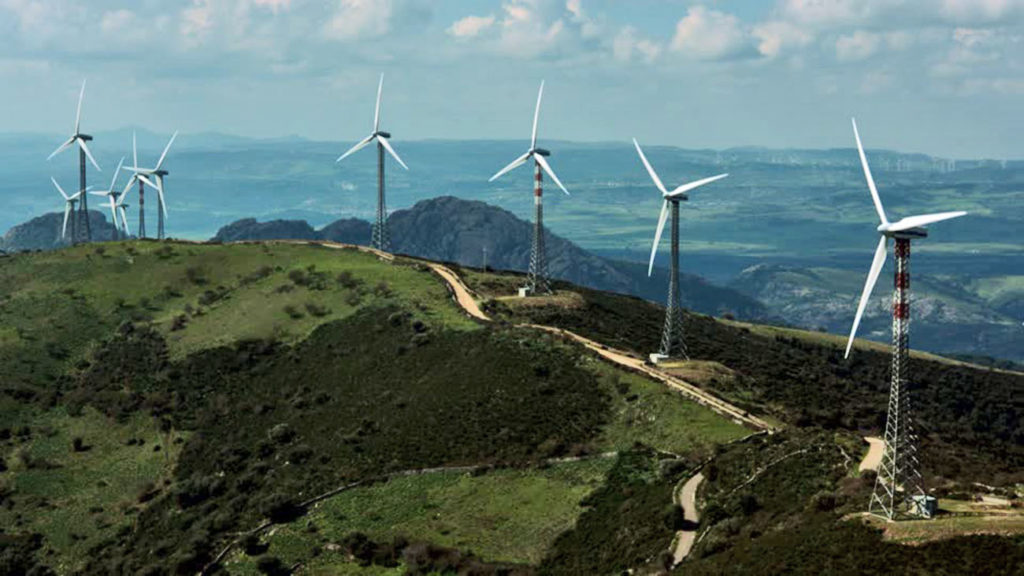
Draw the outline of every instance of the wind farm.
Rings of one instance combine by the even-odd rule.
[[[460,574],[524,576],[730,574],[1018,574],[1024,563],[1024,248],[1017,233],[1024,218],[1024,178],[1011,103],[1018,58],[1004,43],[1017,14],[1000,7],[932,6],[923,25],[924,8],[873,3],[861,12],[801,3],[620,6],[585,0],[457,5],[386,3],[192,3],[182,7],[66,5],[57,0],[44,28],[29,5],[0,5],[9,27],[10,60],[0,66],[12,114],[0,119],[0,221],[12,227],[0,240],[0,575]],[[876,290],[892,250],[892,296]],[[74,128],[67,132],[66,106],[77,96]]]

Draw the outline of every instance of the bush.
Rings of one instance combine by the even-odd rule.
[[[186,278],[190,283],[198,286],[205,285],[207,282],[200,269],[196,267],[188,267],[185,272]]]
[[[262,574],[269,576],[286,576],[292,573],[290,568],[279,558],[271,556],[262,556],[257,562],[257,570]]]
[[[300,311],[293,305],[286,305],[283,309],[284,311],[291,319],[296,320],[303,318],[304,314]]]
[[[305,304],[305,308],[310,315],[316,317],[323,317],[328,315],[331,311],[327,308],[323,306],[318,305],[312,302],[308,302]]]

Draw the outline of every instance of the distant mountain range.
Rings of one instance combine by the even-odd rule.
[[[525,271],[529,264],[532,224],[518,218],[509,211],[478,201],[471,201],[447,196],[421,201],[408,209],[397,211],[390,215],[388,223],[393,251],[427,259],[481,267],[486,263],[490,268]],[[593,254],[558,236],[547,231],[546,242],[551,277],[598,289],[634,295],[654,301],[662,301],[667,293],[667,270],[659,269],[648,279],[646,266],[636,263],[610,260]],[[249,218],[237,221],[221,228],[211,240],[223,242],[247,240],[292,239],[319,240],[368,245],[371,235],[371,223],[357,219],[341,219],[318,230],[303,220],[276,220],[262,222]],[[756,300],[735,290],[710,284],[698,276],[683,274],[681,280],[683,305],[700,312],[718,315],[729,313],[745,319],[770,320],[771,316],[765,307]]]

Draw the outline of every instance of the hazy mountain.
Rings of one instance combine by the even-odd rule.
[[[911,341],[913,347],[932,351],[991,356],[1018,361],[1024,360],[1024,327],[1017,318],[1000,309],[1010,310],[1004,291],[988,297],[978,284],[962,284],[955,277],[915,274],[911,284],[912,320]],[[797,326],[824,329],[832,333],[845,334],[849,332],[860,290],[848,290],[858,280],[862,285],[865,273],[831,268],[810,268],[763,264],[745,269],[729,286],[760,301],[787,322]],[[891,332],[891,283],[881,278],[866,309],[858,335],[885,341]]]
[[[389,230],[393,251],[423,258],[479,267],[484,266],[484,248],[488,266],[497,269],[526,270],[529,265],[532,225],[506,210],[478,201],[469,201],[448,196],[421,201],[411,208],[394,212],[389,218]],[[629,294],[659,301],[666,297],[667,272],[660,269],[649,279],[645,266],[599,257],[548,231],[545,238],[551,277],[595,288]],[[225,226],[213,237],[214,241],[285,239],[314,239],[363,244],[369,244],[371,232],[370,223],[356,219],[339,220],[317,231],[304,221],[276,220],[261,223],[249,218]],[[712,285],[697,276],[683,274],[681,278],[683,304],[699,312],[715,314],[731,313],[748,319],[765,319],[770,316],[760,303],[733,290]]]
[[[0,240],[0,251],[13,252],[28,250],[51,250],[67,245],[61,238],[64,213],[48,213],[11,228],[7,232]],[[91,233],[95,240],[107,240],[112,238],[113,228],[101,212],[94,210],[89,211]],[[71,225],[69,221],[69,233]]]

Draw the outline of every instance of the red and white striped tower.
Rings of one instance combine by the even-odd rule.
[[[543,205],[542,201],[543,189],[542,167],[535,159],[535,173],[534,200],[535,206],[534,229],[527,283],[529,293],[534,294],[551,292],[548,276],[544,239],[543,218]]]
[[[894,281],[892,339],[891,385],[884,441],[885,446],[868,511],[891,520],[904,513],[920,516],[926,515],[921,508],[924,502],[915,501],[914,496],[925,496],[923,479],[919,471],[916,436],[913,425],[908,379],[909,365],[909,279],[910,237],[896,234],[894,251],[896,267]]]

